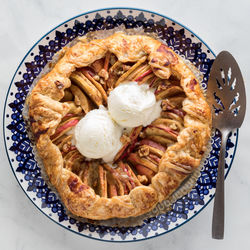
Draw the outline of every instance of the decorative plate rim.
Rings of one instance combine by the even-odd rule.
[[[188,222],[196,216],[211,202],[214,197],[214,193],[212,196],[197,212],[183,222],[173,228],[159,234],[151,236],[144,238],[133,240],[110,240],[99,238],[94,237],[86,235],[69,228],[53,219],[46,213],[35,203],[24,189],[17,177],[17,176],[11,162],[8,150],[6,141],[5,124],[5,117],[7,101],[11,87],[18,71],[21,66],[26,58],[39,42],[44,38],[50,33],[66,23],[79,17],[92,13],[100,11],[117,10],[133,10],[145,12],[152,14],[155,14],[162,17],[167,19],[181,26],[187,30],[196,37],[209,49],[212,54],[216,57],[216,55],[207,44],[207,43],[202,40],[199,36],[187,27],[181,23],[172,18],[171,18],[166,15],[160,14],[156,12],[144,9],[131,7],[110,7],[108,8],[103,8],[87,11],[70,18],[63,22],[52,28],[46,33],[36,42],[34,44],[28,51],[23,58],[19,64],[12,78],[6,94],[3,110],[3,136],[5,149],[10,166],[13,173],[19,185],[25,194],[35,207],[41,212],[48,218],[55,223],[64,228],[78,235],[91,239],[104,242],[123,243],[135,242],[142,241],[150,239],[167,234],[182,226]],[[225,175],[225,180],[230,171],[233,163],[237,148],[238,142],[239,133],[239,129],[235,131],[236,135],[236,139],[232,156],[230,164],[227,171]]]

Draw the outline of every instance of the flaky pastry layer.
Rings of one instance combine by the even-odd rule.
[[[72,47],[67,49],[64,55],[55,65],[51,71],[40,79],[32,91],[29,98],[29,116],[33,133],[36,139],[36,145],[39,154],[42,159],[51,183],[58,191],[63,202],[69,211],[78,216],[99,220],[116,217],[123,218],[144,214],[154,208],[158,202],[168,198],[181,184],[183,180],[193,172],[199,165],[205,151],[210,136],[211,122],[211,114],[210,109],[201,91],[198,81],[193,73],[176,53],[164,44],[148,36],[140,35],[126,35],[122,33],[117,33],[104,39],[93,40],[89,42],[80,41]],[[179,78],[186,97],[183,103],[183,109],[186,113],[184,120],[184,128],[180,133],[175,144],[167,148],[160,162],[158,172],[153,178],[149,186],[137,186],[127,195],[109,198],[99,197],[91,187],[84,184],[76,174],[64,168],[62,154],[56,145],[52,143],[50,136],[54,134],[56,128],[62,119],[70,109],[69,104],[58,102],[63,98],[65,89],[70,87],[71,83],[69,76],[78,68],[85,67],[97,60],[104,57],[108,51],[116,55],[120,62],[135,62],[146,57],[156,76],[167,80],[171,74]]]

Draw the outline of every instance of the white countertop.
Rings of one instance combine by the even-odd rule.
[[[248,127],[250,120],[248,112],[245,121],[240,131],[239,142],[235,159],[230,173],[226,181],[226,216],[225,237],[223,241],[211,240],[211,232],[212,202],[197,216],[183,226],[167,234],[154,239],[133,243],[115,244],[96,241],[79,236],[64,229],[47,218],[35,208],[20,188],[10,168],[5,152],[2,135],[2,128],[0,135],[0,160],[1,164],[0,185],[0,250],[22,249],[27,250],[99,249],[147,249],[151,250],[156,249],[183,249],[187,250],[206,249],[214,249],[241,250],[250,249],[250,169],[247,151],[249,152],[250,131]],[[222,50],[228,50],[233,54],[241,67],[246,86],[247,95],[250,94],[249,80],[250,76],[249,46],[250,42],[250,2],[246,0],[228,1],[222,1],[212,0],[208,1],[194,0],[185,1],[169,0],[157,0],[151,1],[141,0],[105,1],[101,0],[87,1],[79,0],[75,1],[29,0],[0,0],[0,61],[1,91],[0,106],[3,107],[5,96],[12,77],[18,65],[26,53],[41,36],[60,23],[74,16],[87,11],[107,7],[113,7],[117,6],[143,8],[167,15],[185,25],[201,37],[212,49],[216,53]],[[2,123],[2,107],[1,109],[1,125]]]

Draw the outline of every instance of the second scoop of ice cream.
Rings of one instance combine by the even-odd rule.
[[[85,117],[80,120],[76,127],[75,132],[76,146],[80,153],[85,156],[89,158],[95,159],[102,158],[106,162],[112,161],[115,155],[122,146],[120,139],[122,132],[122,128],[111,119],[107,110],[103,109],[98,109],[90,111]]]
[[[139,85],[135,82],[129,82],[120,85],[110,92],[108,99],[108,109],[112,118],[120,125],[124,127],[135,127],[140,125],[147,126],[160,115],[161,110],[160,106],[160,102],[156,102],[156,98],[152,89],[149,89],[148,85]]]

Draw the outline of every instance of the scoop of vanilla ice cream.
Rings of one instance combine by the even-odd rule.
[[[135,127],[141,125],[146,126],[150,124],[154,120],[160,116],[161,109],[160,102],[156,102],[156,99],[154,94],[154,90],[149,88],[148,84],[139,85],[135,82],[129,82],[120,85],[110,92],[108,99],[108,109],[112,118],[120,125],[124,127]]]
[[[87,113],[85,117],[80,120],[76,126],[75,130],[75,134],[76,146],[80,153],[86,157],[94,159],[103,158],[103,160],[107,162],[111,162],[116,154],[122,146],[120,139],[122,132],[122,128],[112,120],[107,110],[103,109],[97,109],[91,111]]]

